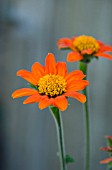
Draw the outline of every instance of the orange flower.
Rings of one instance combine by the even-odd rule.
[[[23,104],[28,104],[35,103],[39,102],[39,109],[43,109],[51,105],[52,105],[58,108],[62,111],[66,110],[68,106],[68,104],[67,97],[71,97],[76,99],[83,103],[86,102],[86,96],[77,92],[77,91],[82,90],[90,83],[86,80],[81,80],[86,76],[79,70],[73,71],[69,74],[67,70],[66,63],[64,62],[56,62],[54,55],[50,53],[46,56],[45,65],[46,66],[42,66],[39,62],[35,62],[32,66],[31,72],[30,72],[26,70],[20,70],[17,72],[17,76],[19,76],[28,81],[34,89],[32,88],[24,88],[16,90],[12,95],[13,98],[17,98],[25,96],[29,97],[25,100],[24,100]]]
[[[112,141],[112,136],[106,136],[104,137]]]
[[[110,155],[110,157],[105,159],[99,162],[102,164],[107,164],[111,162],[112,162],[112,136],[104,136],[107,138],[108,144],[109,146],[104,147],[100,148],[100,150],[107,151]]]
[[[96,57],[94,58],[101,57],[106,58],[112,60],[112,56],[111,55],[106,53],[107,52],[112,52],[112,47],[108,45],[107,45],[102,42],[98,40],[97,40],[91,36],[82,35],[80,36],[74,37],[70,39],[68,38],[62,38],[58,40],[57,44],[59,49],[69,49],[73,51],[71,52],[69,52],[67,57],[67,61],[72,62],[79,61],[81,60],[85,62],[88,62],[92,59],[90,58]]]
[[[107,164],[111,162],[112,162],[112,157],[110,157],[105,159],[99,162],[102,164]]]
[[[101,149],[99,150],[107,151],[108,152],[112,152],[112,148],[108,146],[106,147],[99,148]]]

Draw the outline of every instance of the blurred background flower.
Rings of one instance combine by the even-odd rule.
[[[107,142],[107,146],[103,147],[100,148],[100,150],[108,152],[108,158],[106,158],[100,161],[101,164],[107,164],[108,166],[106,167],[110,170],[112,170],[112,136],[106,136]]]
[[[69,38],[62,38],[57,41],[58,48],[61,49],[66,49],[66,48],[70,50],[72,50],[72,52],[69,52],[67,56],[67,61],[71,62],[82,61],[87,63],[91,61],[92,58],[97,58],[98,60],[98,57],[102,57],[112,60],[112,55],[110,54],[105,53],[108,52],[112,52],[112,47],[108,45],[107,45],[100,41],[95,39],[94,37],[85,35],[80,35],[80,36]]]
[[[1,79],[0,84],[0,102],[1,138],[0,143],[1,149],[0,170],[25,170],[34,170],[59,169],[58,157],[56,160],[57,143],[54,123],[47,108],[43,113],[38,109],[36,105],[21,105],[21,98],[18,101],[11,99],[11,94],[15,87],[18,88],[23,87],[26,83],[15,76],[16,71],[22,68],[30,69],[31,65],[37,60],[42,64],[44,64],[45,57],[48,52],[53,52],[57,56],[56,60],[66,61],[66,58],[68,51],[58,51],[56,43],[59,38],[64,37],[70,37],[83,34],[90,35],[104,42],[104,43],[112,45],[112,25],[111,21],[112,11],[112,0],[70,0],[31,0],[2,0],[0,4],[0,75]],[[105,170],[105,167],[99,164],[100,160],[107,156],[105,152],[98,151],[104,140],[105,134],[111,134],[112,106],[112,93],[111,89],[112,85],[112,80],[111,76],[112,68],[112,62],[99,57],[99,60],[94,60],[89,64],[88,73],[88,78],[91,83],[89,87],[91,92],[89,93],[90,103],[91,135],[91,151],[92,155],[91,156],[92,170]],[[67,153],[71,153],[76,161],[74,165],[70,165],[69,170],[79,169],[83,169],[84,161],[83,153],[84,149],[84,134],[83,113],[82,106],[78,101],[74,102],[74,100],[70,99],[71,107],[67,109],[64,113],[63,119],[65,136],[65,141]],[[68,63],[69,72],[78,68],[77,63]]]

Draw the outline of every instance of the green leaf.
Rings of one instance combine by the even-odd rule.
[[[67,154],[65,158],[65,160],[66,164],[70,163],[74,163],[75,161],[71,156]]]

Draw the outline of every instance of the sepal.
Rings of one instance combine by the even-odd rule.
[[[30,85],[29,83],[30,87],[35,89],[38,90],[38,86],[34,85],[30,83]]]

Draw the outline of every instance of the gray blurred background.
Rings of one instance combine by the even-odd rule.
[[[27,87],[27,82],[16,76],[16,71],[23,68],[30,70],[32,64],[36,61],[38,61],[44,64],[44,59],[48,52],[53,52],[55,55],[57,60],[66,61],[67,51],[58,51],[56,44],[56,42],[59,38],[66,37],[71,37],[75,35],[86,34],[91,35],[99,39],[108,44],[112,45],[112,0],[1,0],[0,5],[0,130],[1,128],[0,143],[1,160],[0,167],[1,170],[59,170],[59,161],[56,153],[58,150],[55,125],[52,117],[48,109],[41,111],[38,109],[37,104],[29,105],[22,105],[23,98],[15,100],[11,99],[11,93],[15,90],[22,87]],[[88,69],[88,78],[90,82],[89,91],[90,120],[91,122],[91,170],[105,170],[107,166],[99,164],[99,161],[109,156],[104,151],[99,151],[99,147],[107,145],[104,136],[107,135],[112,135],[112,61],[100,58],[98,61],[93,60]],[[84,122],[83,107],[81,103],[73,99],[69,99],[71,105],[62,115],[64,127],[66,150],[66,152],[70,154],[75,158],[76,162],[75,164],[70,164],[68,170],[84,170],[84,143],[85,139],[84,130]],[[78,63],[68,63],[69,72],[78,68]]]

